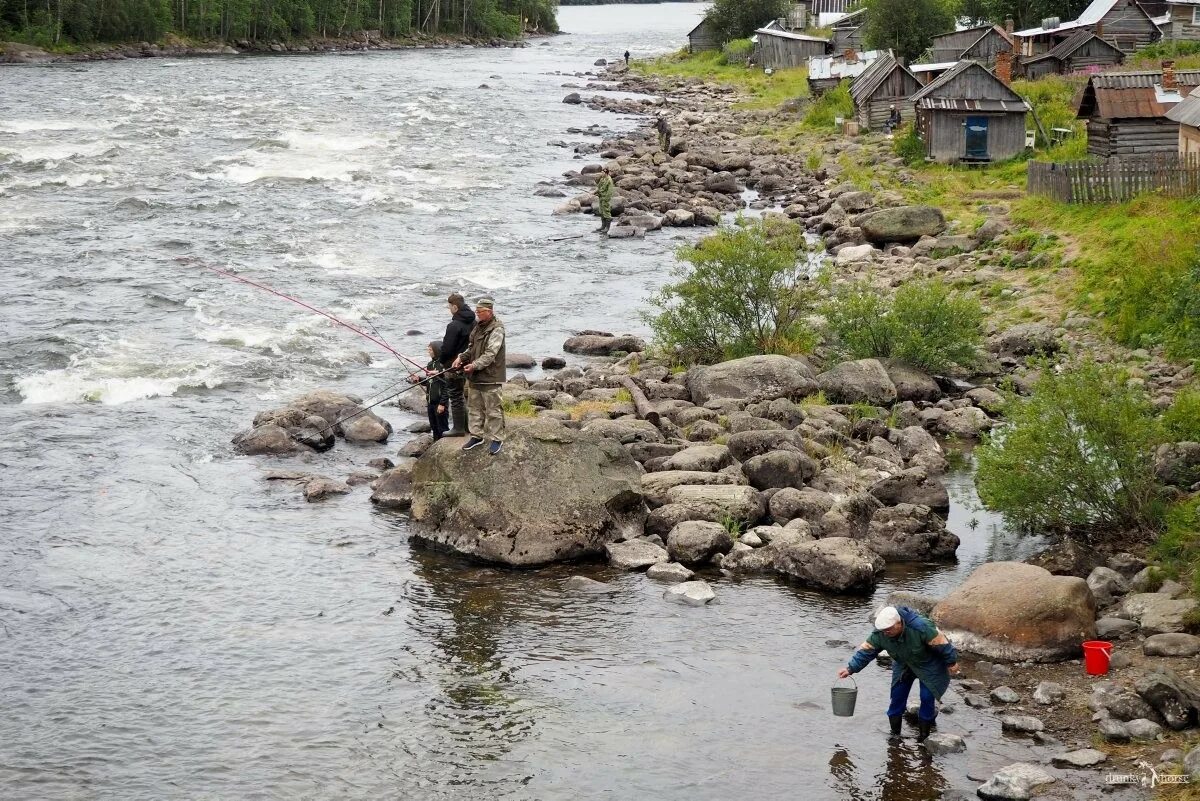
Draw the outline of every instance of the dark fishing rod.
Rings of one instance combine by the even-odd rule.
[[[337,420],[318,432],[318,435],[322,435],[338,426],[343,424],[390,400],[398,397],[426,383],[449,373],[461,371],[462,367],[451,367],[440,372],[429,375],[425,378],[412,383],[409,387],[362,408],[351,414]]]
[[[380,337],[373,336],[360,328],[314,306],[271,287],[206,263],[194,257],[177,257],[177,261],[194,265],[210,271],[222,276],[251,286],[288,301],[316,314],[320,315],[370,341],[421,371],[426,369],[414,360],[396,350]]]

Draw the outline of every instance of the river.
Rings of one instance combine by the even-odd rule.
[[[638,122],[559,102],[596,58],[676,50],[702,10],[698,4],[562,9],[563,35],[524,48],[140,61],[0,69],[0,239],[5,281],[0,300],[0,425],[10,439],[0,458],[0,796],[16,799],[380,798],[429,799],[935,799],[944,787],[974,788],[964,775],[1001,766],[1027,750],[997,736],[994,718],[962,707],[942,725],[971,736],[969,754],[931,760],[910,740],[889,747],[884,738],[887,671],[865,671],[855,718],[831,718],[827,688],[850,643],[864,637],[869,609],[894,588],[942,593],[983,561],[1029,550],[974,504],[969,472],[954,473],[952,527],[964,540],[957,565],[890,570],[874,599],[829,598],[772,579],[714,580],[720,603],[698,610],[665,604],[661,585],[594,564],[523,573],[488,569],[409,547],[403,517],[372,511],[365,491],[311,506],[293,488],[262,480],[266,460],[235,457],[228,440],[259,411],[312,387],[371,393],[398,379],[397,363],[316,316],[177,260],[183,255],[231,268],[355,320],[369,319],[388,340],[415,356],[443,325],[444,295],[494,293],[516,350],[549,355],[577,328],[643,332],[637,313],[666,276],[682,232],[618,242],[554,239],[592,230],[592,219],[549,216],[556,200],[532,196],[533,185],[582,164],[553,140],[584,141],[567,127],[632,128]],[[339,449],[305,467],[336,475],[396,448]],[[560,585],[573,571],[614,582],[612,597],[570,595]],[[400,429],[414,419],[395,408],[384,412]]]

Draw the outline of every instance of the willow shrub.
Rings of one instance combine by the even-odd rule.
[[[978,467],[976,481],[982,502],[1025,530],[1069,532],[1087,538],[1106,531],[1147,532],[1159,529],[1164,511],[1161,490],[1153,471],[1153,452],[1162,435],[1152,404],[1142,388],[1127,382],[1127,375],[1115,367],[1086,363],[1058,371],[1045,368],[1029,397],[1010,397],[1005,408],[1008,424],[990,435],[976,452]]]
[[[812,311],[816,295],[808,279],[808,246],[802,229],[794,223],[779,220],[753,221],[741,220],[677,251],[678,264],[672,269],[675,278],[650,299],[660,311],[647,315],[657,345],[679,361],[708,363],[755,354],[804,352],[812,348],[814,337],[805,319]]]
[[[837,347],[849,358],[894,358],[929,372],[940,373],[954,366],[968,367],[976,363],[982,334],[983,311],[977,299],[952,290],[941,280],[908,281],[891,295],[864,280],[840,287],[825,305],[824,312]]]

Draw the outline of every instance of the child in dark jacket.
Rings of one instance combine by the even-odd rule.
[[[428,420],[435,440],[440,439],[449,428],[448,399],[448,386],[444,374],[434,378],[429,377],[443,372],[445,368],[440,361],[442,342],[434,341],[429,343],[428,350],[431,360],[425,367],[426,376],[414,375],[413,380],[425,380]]]

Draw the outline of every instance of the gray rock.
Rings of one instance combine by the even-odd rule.
[[[642,540],[632,540],[619,543],[607,543],[605,547],[607,556],[610,564],[615,567],[628,570],[638,570],[668,561],[668,552],[656,544]]]
[[[765,572],[773,570],[778,546],[768,546],[760,548],[750,548],[738,549],[739,542],[723,559],[720,566],[723,571],[731,574]]]
[[[883,506],[877,499],[866,493],[857,493],[837,501],[828,513],[822,516],[818,526],[821,537],[844,537],[857,540],[865,539],[869,535],[871,522],[874,516]]]
[[[1039,766],[1027,763],[1016,763],[1003,768],[997,772],[984,784],[977,789],[977,794],[987,801],[1025,801],[1031,798],[1034,792],[1044,785],[1052,783],[1057,780]]]
[[[871,518],[866,543],[871,549],[889,561],[919,561],[953,559],[959,544],[959,538],[946,529],[944,521],[932,512],[929,507],[902,503],[896,506],[877,510]]]
[[[350,493],[352,489],[350,485],[344,482],[322,477],[315,477],[304,485],[303,492],[305,499],[309,502],[316,502],[324,500],[335,495],[342,495]]]
[[[837,592],[865,592],[874,588],[877,577],[884,567],[884,559],[858,542],[847,538],[833,537],[810,542],[789,543],[780,547],[775,563],[775,569],[810,586]]]
[[[966,748],[966,742],[964,738],[956,734],[936,732],[928,736],[923,743],[924,748],[934,755],[940,755],[964,752]]]
[[[897,401],[935,402],[943,395],[936,381],[924,372],[895,360],[889,359],[882,362],[889,378],[896,389]]]
[[[1133,632],[1137,630],[1138,626],[1135,621],[1112,617],[1104,617],[1097,620],[1096,625],[1097,637],[1103,640],[1116,639]]]
[[[751,526],[755,525],[764,514],[766,504],[761,494],[749,486],[715,486],[678,486],[669,490],[667,494],[668,504],[679,504],[702,512],[706,516],[691,518],[718,521],[727,518],[744,523]]]
[[[844,362],[817,376],[817,383],[822,391],[833,400],[846,403],[858,403],[862,402],[878,405],[891,405],[897,401],[897,390],[880,361],[875,359],[863,359]]]
[[[398,456],[405,457],[416,458],[421,456],[434,444],[434,440],[431,434],[426,434],[415,437],[404,444],[398,451]]]
[[[1093,767],[1106,761],[1108,757],[1105,753],[1096,749],[1088,748],[1063,753],[1052,757],[1051,762],[1055,767],[1066,768],[1084,768]]]
[[[992,423],[984,411],[974,406],[969,406],[951,410],[940,416],[936,424],[936,428],[940,433],[961,439],[978,439],[982,432],[991,428]]]
[[[600,356],[607,356],[622,352],[626,353],[641,352],[646,349],[646,341],[631,335],[616,336],[609,334],[584,333],[567,339],[564,343],[563,348],[566,352],[579,355]]]
[[[1137,621],[1143,633],[1151,634],[1181,632],[1185,629],[1184,618],[1198,606],[1194,599],[1175,599],[1156,593],[1137,593],[1125,596],[1114,615],[1120,617]]]
[[[715,472],[733,464],[733,458],[728,447],[724,445],[700,445],[689,447],[667,458],[662,467],[664,471]]]
[[[1159,756],[1159,762],[1169,764],[1174,763],[1182,763],[1184,759],[1184,752],[1179,749],[1172,748],[1165,751]]]
[[[1012,688],[1005,686],[995,688],[991,691],[990,696],[992,700],[1001,703],[1012,704],[1017,703],[1021,700],[1019,696]]]
[[[577,575],[569,578],[563,584],[564,589],[568,591],[595,594],[603,594],[616,592],[617,588],[605,583],[597,581],[587,577]]]
[[[988,343],[989,350],[998,355],[1012,358],[1043,354],[1052,354],[1058,351],[1061,345],[1058,338],[1046,323],[1023,323],[1015,325],[990,339]]]
[[[1181,730],[1197,722],[1197,715],[1200,710],[1200,688],[1196,684],[1172,671],[1164,668],[1146,675],[1135,681],[1134,688],[1138,694],[1166,723],[1172,730]],[[1139,717],[1154,717],[1152,714]]]
[[[990,413],[995,414],[1000,412],[1005,404],[1005,400],[1003,396],[995,390],[985,387],[978,387],[968,391],[965,395],[974,405]]]
[[[1131,578],[1146,567],[1145,560],[1131,554],[1125,552],[1116,554],[1109,558],[1107,565],[1127,579]]]
[[[700,521],[688,521],[680,523],[671,530],[667,538],[667,552],[671,559],[686,564],[699,564],[705,562],[716,553],[725,553],[732,547],[733,541],[729,531],[719,523]]]
[[[585,434],[609,439],[624,445],[635,443],[661,443],[664,439],[662,433],[652,424],[647,421],[628,418],[619,419],[592,419],[583,424],[581,431]]]
[[[1111,568],[1099,566],[1092,571],[1087,578],[1088,585],[1096,599],[1097,605],[1101,607],[1111,605],[1117,597],[1125,594],[1129,588],[1125,578]]]
[[[1166,484],[1186,489],[1200,481],[1200,442],[1178,442],[1160,445],[1156,451],[1154,465],[1157,477]]]
[[[734,485],[738,483],[735,477],[726,473],[676,470],[665,470],[663,471],[643,474],[641,478],[642,490],[648,504],[658,506],[667,503],[667,497],[670,490],[677,486],[730,485]]]
[[[1043,731],[1045,727],[1043,722],[1035,717],[1027,715],[1006,715],[1001,717],[1002,730],[1012,732],[1032,734]]]
[[[936,597],[909,591],[897,591],[889,594],[885,602],[889,606],[906,606],[927,617],[931,614],[934,607],[938,601]]]
[[[1146,656],[1171,657],[1190,657],[1200,654],[1200,637],[1182,633],[1165,633],[1148,636],[1143,644],[1143,651]]]
[[[819,472],[820,468],[816,461],[806,454],[796,450],[777,450],[749,458],[742,465],[742,470],[750,485],[760,490],[779,488],[802,488]]]
[[[772,495],[769,501],[770,514],[776,521],[783,522],[800,519],[810,522],[817,522],[834,506],[834,498],[831,494],[810,488],[799,489],[785,488]]]
[[[783,398],[802,398],[817,391],[817,386],[810,369],[802,362],[783,356],[768,355],[742,358],[704,367],[694,367],[687,373],[687,384],[695,404],[702,405],[715,398],[730,398],[743,399],[753,402]]]
[[[1050,705],[1061,701],[1065,696],[1065,689],[1059,684],[1049,681],[1041,681],[1036,688],[1033,694],[1034,701],[1041,705]]]
[[[1126,730],[1128,731],[1132,739],[1149,740],[1157,739],[1162,732],[1162,726],[1154,721],[1147,719],[1135,719],[1125,723]]]
[[[1130,741],[1130,734],[1124,723],[1111,718],[1103,718],[1099,724],[1099,733],[1106,742],[1123,743]]]
[[[949,511],[949,495],[945,484],[938,478],[930,477],[925,469],[918,467],[913,467],[891,475],[884,476],[869,487],[868,491],[885,505],[910,504],[925,506],[937,512]]]
[[[699,580],[695,581],[688,581],[671,586],[663,593],[666,600],[693,606],[703,606],[714,600],[717,596],[708,583],[704,581]]]
[[[1193,782],[1200,782],[1200,746],[1192,749],[1184,756],[1182,760],[1185,772],[1188,774]]]
[[[945,230],[946,222],[941,210],[935,207],[922,205],[899,206],[866,213],[853,219],[853,223],[862,229],[865,237],[871,242],[881,244],[895,242],[906,243],[918,241],[922,236],[936,236]]]
[[[646,572],[647,577],[651,579],[675,583],[687,582],[695,575],[693,571],[683,565],[673,562],[652,564]]]
[[[968,693],[963,696],[964,703],[968,706],[974,708],[986,708],[992,706],[989,700],[986,696],[976,693]]]
[[[412,492],[412,464],[403,464],[383,474],[374,484],[370,501],[381,508],[405,510],[411,507],[413,497]]]

